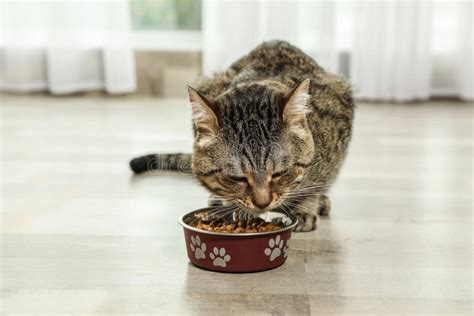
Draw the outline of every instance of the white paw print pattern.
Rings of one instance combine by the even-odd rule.
[[[288,256],[289,252],[289,240],[287,240],[286,243],[285,247],[283,248],[284,258],[286,258]]]
[[[214,247],[212,252],[209,255],[210,257],[213,261],[213,265],[215,266],[226,267],[228,261],[229,262],[231,260],[231,256],[227,254],[225,248],[221,248],[219,249],[216,247]]]
[[[272,261],[280,256],[282,251],[281,250],[283,246],[284,242],[281,238],[279,234],[275,239],[270,239],[268,243],[269,247],[264,250],[265,256],[269,256],[269,260]]]
[[[207,248],[205,243],[203,241],[202,244],[200,238],[197,234],[194,238],[194,236],[191,236],[191,240],[190,247],[193,252],[194,252],[196,260],[197,259],[205,259],[206,257],[205,253],[206,249]]]

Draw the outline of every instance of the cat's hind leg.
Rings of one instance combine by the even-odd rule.
[[[325,195],[320,195],[317,207],[317,211],[318,215],[322,216],[326,216],[329,215],[331,208],[330,198]]]

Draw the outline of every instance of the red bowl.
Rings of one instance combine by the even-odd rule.
[[[189,259],[194,265],[210,270],[225,272],[252,272],[261,271],[274,268],[281,265],[285,262],[288,255],[288,243],[293,229],[297,223],[296,218],[290,217],[284,214],[273,212],[268,212],[260,216],[262,218],[268,221],[278,218],[285,227],[271,232],[245,233],[234,234],[228,233],[208,232],[194,227],[188,224],[195,219],[194,213],[210,211],[213,208],[204,208],[186,214],[179,218],[179,222],[184,230],[186,248]]]

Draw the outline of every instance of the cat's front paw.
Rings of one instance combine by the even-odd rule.
[[[294,232],[309,232],[315,230],[317,227],[318,218],[316,214],[303,212],[296,212],[295,215],[298,220],[298,225],[294,228]]]

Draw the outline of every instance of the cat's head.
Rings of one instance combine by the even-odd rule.
[[[229,90],[212,100],[189,87],[189,96],[192,107],[195,140],[193,150],[193,173],[212,194],[228,200],[251,213],[257,213],[269,210],[281,204],[302,181],[314,156],[314,147],[312,135],[307,123],[310,81],[306,79],[289,91],[283,91],[260,84],[241,85]]]

